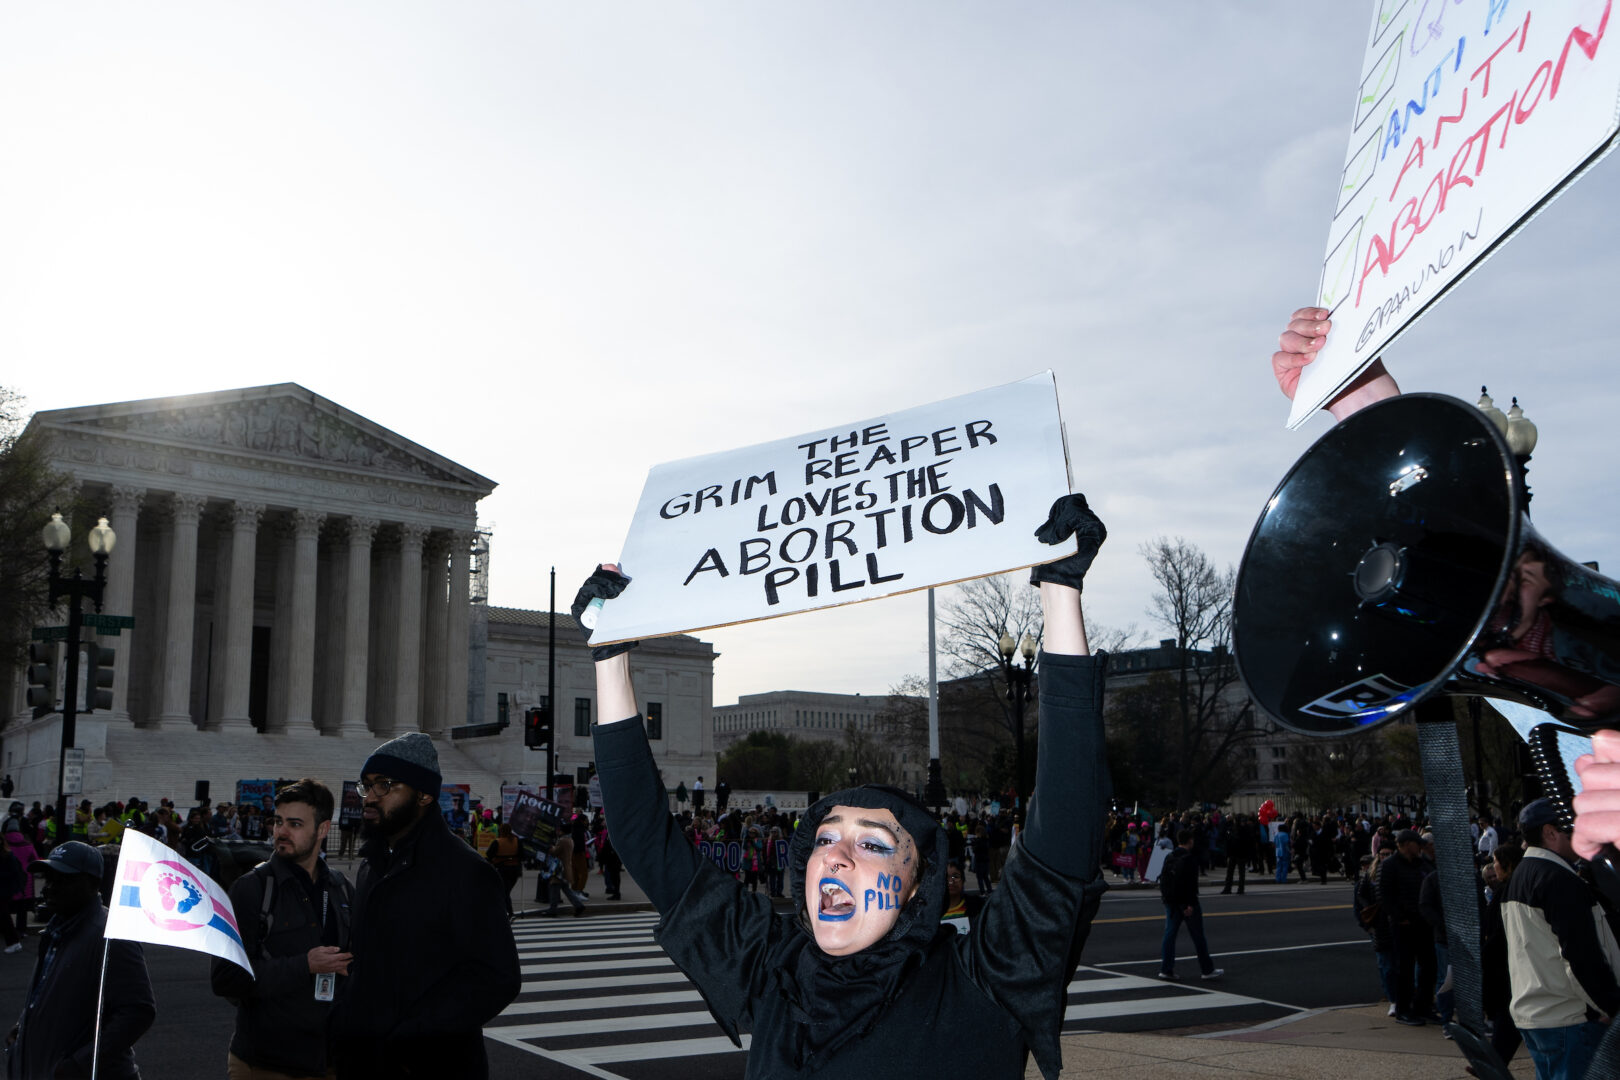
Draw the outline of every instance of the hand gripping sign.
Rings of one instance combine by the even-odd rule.
[[[1048,370],[1029,379],[928,405],[759,445],[657,466],[649,474],[622,552],[621,564],[635,585],[601,608],[591,640],[596,645],[707,629],[877,598],[1024,568],[1074,554],[1074,545],[1047,546],[1032,535],[1054,501],[1071,490],[1054,377]]]
[[[1372,20],[1353,112],[1352,126],[1315,303],[1331,310],[1336,329],[1298,384],[1288,425],[1298,427],[1378,357],[1383,348],[1613,147],[1620,119],[1620,25],[1612,24],[1612,0],[1371,0]]]

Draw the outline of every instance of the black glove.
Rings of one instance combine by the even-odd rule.
[[[631,579],[599,564],[595,571],[584,583],[578,591],[571,607],[571,612],[575,621],[588,641],[594,628],[594,613],[591,620],[593,624],[592,628],[587,628],[583,620],[586,610],[594,599],[608,600],[619,596],[629,584]],[[629,650],[637,646],[638,642],[627,641],[614,644],[591,648],[593,661],[601,661]]]
[[[1081,590],[1084,578],[1107,535],[1106,527],[1090,509],[1083,494],[1073,494],[1059,498],[1052,504],[1047,521],[1035,530],[1034,535],[1045,544],[1059,544],[1073,536],[1078,542],[1078,551],[1066,558],[1050,563],[1032,567],[1030,581],[1032,585],[1049,582]]]

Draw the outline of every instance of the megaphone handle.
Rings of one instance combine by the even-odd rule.
[[[1557,743],[1557,735],[1560,730],[1582,735],[1578,730],[1549,722],[1535,726],[1527,737],[1533,762],[1541,780],[1544,790],[1558,812],[1561,826],[1567,829],[1573,827],[1574,817],[1573,805],[1574,789]],[[1595,885],[1603,895],[1612,911],[1620,911],[1620,851],[1612,845],[1604,845],[1589,863]]]

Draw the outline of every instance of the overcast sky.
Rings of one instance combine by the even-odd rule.
[[[0,21],[0,377],[41,409],[294,381],[501,483],[480,514],[494,529],[492,603],[544,609],[549,566],[557,566],[561,607],[597,560],[616,557],[649,466],[860,419],[1055,370],[1077,479],[1112,530],[1085,590],[1092,620],[1157,638],[1139,544],[1158,534],[1186,536],[1222,564],[1237,562],[1262,502],[1327,421],[1290,433],[1267,360],[1287,314],[1314,295],[1371,12],[1359,2],[730,4],[351,3],[6,5]],[[1620,570],[1612,447],[1620,162],[1603,163],[1390,350],[1388,362],[1407,389],[1519,397],[1542,435],[1531,469],[1537,526],[1566,553]],[[786,687],[879,694],[926,665],[922,595],[718,631],[715,702]]]

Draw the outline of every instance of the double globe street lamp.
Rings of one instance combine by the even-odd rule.
[[[87,542],[94,561],[94,578],[86,581],[81,570],[76,567],[69,576],[62,573],[62,558],[72,540],[71,529],[58,511],[42,529],[42,539],[49,558],[48,593],[50,603],[55,604],[65,597],[69,600],[68,622],[64,632],[67,649],[65,678],[62,697],[61,745],[58,768],[57,799],[57,842],[68,839],[71,824],[67,816],[67,795],[64,784],[68,749],[76,742],[81,634],[84,623],[83,602],[88,598],[100,613],[105,591],[107,562],[116,542],[116,534],[103,516],[88,533]],[[98,663],[100,653],[91,663],[99,685],[104,670],[107,686],[111,684],[112,670]],[[87,712],[97,707],[95,696],[99,686],[92,686],[87,697]],[[40,706],[30,691],[30,704]],[[42,704],[47,710],[53,702],[46,701]]]
[[[1004,630],[998,645],[1007,686],[1006,695],[1013,708],[1015,745],[1014,778],[1014,789],[1021,807],[1026,803],[1029,793],[1025,788],[1025,752],[1024,723],[1026,706],[1031,697],[1030,689],[1036,646],[1034,639],[1027,634],[1023,636],[1021,644],[1015,642],[1013,637]],[[1021,654],[1023,661],[1022,668],[1014,662],[1015,652]]]

